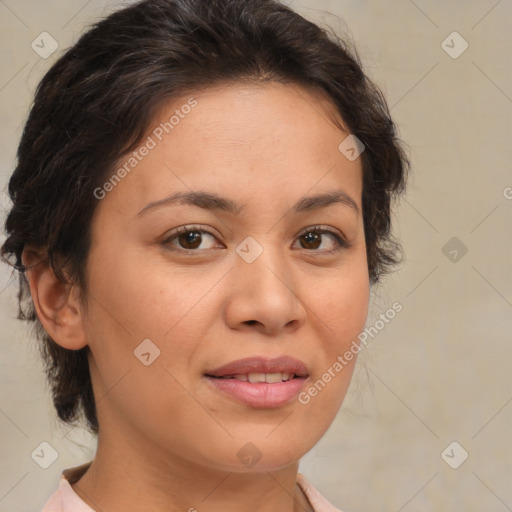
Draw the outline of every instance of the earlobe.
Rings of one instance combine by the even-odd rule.
[[[37,315],[44,329],[55,342],[64,348],[77,351],[87,345],[83,323],[82,309],[79,300],[78,286],[62,281],[56,276],[44,251],[28,246],[23,249],[22,261],[25,268],[25,274],[29,284],[32,298]]]

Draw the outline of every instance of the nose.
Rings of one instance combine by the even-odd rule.
[[[294,274],[293,269],[286,260],[285,255],[265,249],[262,254],[252,263],[248,263],[241,258],[237,257],[234,268],[230,273],[230,291],[225,310],[226,322],[230,328],[237,330],[257,331],[263,334],[275,336],[282,332],[292,332],[299,328],[306,320],[307,312],[303,298],[304,289],[298,289],[299,276]]]

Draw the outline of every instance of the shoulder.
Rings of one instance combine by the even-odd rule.
[[[80,466],[64,470],[61,477],[57,491],[52,495],[41,511],[42,512],[94,512],[75,492],[71,486],[71,484],[79,479],[82,474],[86,471],[90,464],[88,463]],[[342,512],[337,508],[326,499],[319,492],[300,472],[297,477],[297,482],[309,501],[315,512]]]
[[[94,512],[75,492],[70,484],[79,479],[82,474],[86,471],[90,464],[90,463],[64,470],[61,477],[57,491],[51,496],[41,511],[42,512]]]
[[[315,512],[342,512],[337,508],[333,506],[326,498],[322,496],[316,488],[300,473],[298,473],[297,482],[301,488],[308,499],[313,508]]]
[[[62,495],[59,489],[53,494],[44,506],[41,512],[63,512]]]

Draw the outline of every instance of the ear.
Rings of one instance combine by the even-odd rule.
[[[79,300],[79,291],[78,286],[62,282],[55,274],[44,251],[31,246],[26,246],[23,251],[22,262],[26,269],[25,274],[29,283],[32,298],[37,315],[44,329],[55,342],[64,348],[74,350],[80,349],[87,345],[83,322],[82,309]]]

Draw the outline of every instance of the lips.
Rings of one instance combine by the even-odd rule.
[[[309,376],[309,372],[307,366],[301,361],[289,356],[283,356],[278,358],[270,359],[262,357],[250,357],[231,362],[215,369],[207,371],[205,375],[209,377],[224,378],[229,378],[254,382],[279,382],[289,380],[293,378],[304,378]]]
[[[254,408],[262,409],[279,408],[293,402],[304,387],[310,374],[308,369],[303,362],[288,356],[273,359],[269,359],[262,357],[254,357],[237,360],[205,373],[206,381],[212,390],[230,398]]]

